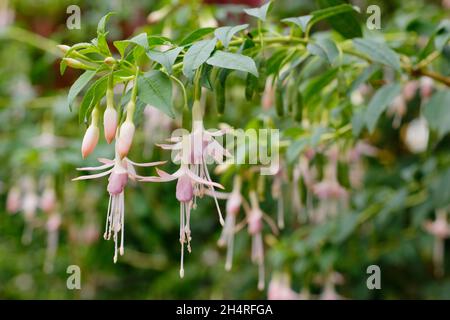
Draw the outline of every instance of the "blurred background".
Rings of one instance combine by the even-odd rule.
[[[114,265],[112,261],[113,243],[102,239],[105,217],[108,204],[105,179],[88,183],[70,182],[77,174],[76,167],[94,164],[98,156],[112,155],[111,147],[102,141],[94,155],[84,162],[79,151],[85,126],[78,123],[76,110],[70,111],[66,102],[68,90],[80,73],[69,68],[62,77],[59,70],[60,53],[56,45],[90,41],[94,37],[99,19],[110,10],[119,13],[108,23],[109,41],[124,39],[143,31],[179,40],[196,28],[254,22],[241,13],[244,7],[262,5],[260,0],[185,0],[173,1],[145,0],[109,1],[0,0],[0,299],[7,299],[266,299],[268,290],[257,290],[257,267],[250,262],[250,238],[245,231],[237,234],[233,269],[229,272],[224,271],[225,251],[216,245],[221,232],[212,200],[204,200],[192,216],[193,252],[185,258],[185,279],[179,279],[178,203],[174,199],[175,184],[137,184],[126,190],[126,254]],[[380,132],[370,142],[383,151],[382,156],[365,160],[364,183],[352,197],[354,211],[351,215],[319,225],[302,227],[290,222],[277,238],[269,235],[266,239],[266,288],[276,272],[288,277],[290,287],[296,292],[304,292],[307,284],[310,297],[320,297],[326,279],[332,279],[334,298],[344,297],[353,299],[450,298],[450,248],[443,248],[443,270],[437,270],[432,256],[437,245],[446,245],[423,227],[426,221],[435,219],[436,209],[447,211],[450,200],[450,141],[448,133],[427,152],[418,154],[408,151],[403,141],[401,128],[393,129],[391,117],[380,119]],[[381,6],[383,32],[428,37],[439,21],[446,14],[444,1],[360,1],[351,1],[365,10],[370,3]],[[145,110],[130,156],[134,161],[168,159],[169,154],[153,147],[154,142],[161,142],[177,124],[154,110]],[[243,81],[238,81],[230,90],[230,104],[224,121],[243,128],[256,119],[260,105],[241,99]],[[295,0],[276,0],[271,13],[271,20],[304,15],[319,8],[319,1]],[[366,267],[373,264],[380,266],[382,273],[382,290],[368,290]],[[67,290],[66,285],[68,265],[78,265],[81,270],[81,290]],[[81,29],[69,30],[66,25],[69,5],[78,5],[81,10]],[[276,215],[277,202],[268,198],[262,205],[267,213]],[[285,206],[286,221],[295,221],[296,214],[291,207]],[[404,124],[415,117],[414,108],[403,117]],[[450,70],[448,61],[440,69],[448,75]],[[357,217],[362,211],[366,214],[363,223]],[[328,30],[326,23],[318,27]]]

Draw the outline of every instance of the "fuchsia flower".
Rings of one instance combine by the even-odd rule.
[[[96,125],[92,124],[91,124],[86,131],[82,143],[81,151],[83,159],[84,158],[85,158],[90,154],[92,153],[96,146],[98,142],[99,138],[99,129]]]
[[[348,198],[348,193],[346,189],[339,184],[337,177],[337,172],[338,150],[334,148],[328,152],[328,163],[325,169],[324,178],[321,182],[317,183],[313,186],[313,191],[320,201],[320,207],[318,213],[319,215],[316,217],[319,222],[323,220],[326,215],[335,215],[337,212],[339,204]]]
[[[232,266],[234,245],[234,235],[240,229],[236,225],[236,219],[244,200],[241,194],[241,180],[239,174],[234,177],[233,189],[231,193],[215,192],[215,196],[219,199],[227,199],[226,206],[226,211],[225,224],[222,231],[221,235],[218,241],[218,245],[222,247],[226,245],[227,251],[225,267],[227,271],[231,270]],[[209,192],[206,194],[212,196]]]
[[[263,290],[265,285],[264,280],[265,276],[264,265],[264,247],[262,235],[263,225],[263,219],[267,222],[271,228],[274,234],[278,234],[278,230],[275,224],[260,208],[258,198],[256,192],[252,190],[249,192],[250,204],[249,208],[244,201],[244,209],[246,210],[247,216],[248,232],[252,237],[252,243],[251,258],[252,262],[258,265],[258,289]]]
[[[443,209],[438,209],[436,215],[435,221],[427,221],[423,224],[426,231],[435,237],[435,240],[433,250],[433,257],[434,271],[437,276],[444,276],[444,259],[445,245],[444,240],[450,237],[450,225],[447,219],[447,212]]]
[[[286,274],[274,274],[269,284],[267,295],[268,295],[268,300],[299,300],[300,296],[298,293],[291,289],[290,285],[289,276]]]
[[[223,189],[223,186],[210,180],[206,180],[197,175],[189,169],[189,166],[185,164],[181,164],[180,168],[174,174],[169,174],[162,170],[156,169],[159,176],[145,177],[141,177],[139,181],[152,182],[165,182],[177,180],[176,193],[176,197],[180,204],[180,237],[181,251],[180,274],[180,278],[184,277],[184,244],[187,243],[188,252],[191,252],[191,248],[190,243],[191,239],[190,222],[190,213],[193,206],[194,192],[194,186],[201,184],[211,187],[215,187]]]
[[[98,159],[103,165],[96,167],[91,167],[77,168],[81,171],[85,170],[90,171],[94,171],[107,169],[109,170],[96,174],[77,177],[73,181],[99,178],[109,175],[107,190],[110,196],[106,221],[104,237],[108,241],[110,238],[112,232],[115,245],[114,262],[117,262],[119,234],[121,231],[119,252],[122,256],[124,252],[124,214],[125,210],[124,205],[124,191],[126,184],[127,186],[128,179],[135,180],[143,177],[136,174],[134,166],[147,167],[163,164],[166,162],[136,163],[125,157],[126,158],[121,159],[116,150],[116,156],[114,160],[104,159]]]
[[[21,194],[20,190],[18,186],[13,186],[9,191],[7,196],[6,205],[6,209],[8,213],[13,214],[17,213],[20,209],[21,205]]]

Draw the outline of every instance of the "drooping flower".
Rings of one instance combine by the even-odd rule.
[[[236,226],[236,219],[244,200],[241,194],[241,178],[239,175],[235,175],[233,183],[233,189],[231,193],[215,192],[214,195],[219,199],[226,199],[226,212],[225,223],[220,237],[218,241],[218,246],[226,246],[227,250],[225,268],[228,272],[232,268],[234,245],[234,239],[235,233],[239,230]],[[207,195],[213,196],[208,191]]]
[[[93,110],[91,116],[91,123],[86,131],[86,132],[83,139],[81,149],[82,157],[85,158],[90,154],[92,153],[96,146],[98,142],[99,138],[99,130],[98,126],[99,110],[99,106],[97,105]]]
[[[264,248],[262,233],[263,227],[263,219],[267,222],[271,228],[274,234],[278,234],[278,230],[274,222],[260,209],[257,193],[253,190],[249,192],[250,203],[250,207],[244,205],[247,215],[247,221],[248,233],[252,236],[252,241],[251,258],[252,262],[258,265],[258,289],[263,290],[265,285]]]
[[[13,186],[9,191],[7,196],[6,205],[6,209],[8,213],[13,214],[17,213],[20,210],[21,206],[21,192],[19,187],[17,186]]]
[[[52,273],[54,265],[54,260],[58,246],[59,230],[61,223],[61,218],[60,213],[54,212],[50,214],[46,223],[47,237],[47,242],[46,257],[44,265],[44,271],[47,273]]]
[[[290,284],[289,275],[285,273],[277,274],[277,273],[272,276],[272,278],[270,282],[267,293],[268,300],[299,300],[300,295],[292,289],[291,290]]]
[[[77,177],[73,181],[99,178],[109,175],[107,190],[110,196],[108,206],[104,237],[108,241],[112,233],[115,245],[114,262],[117,262],[118,252],[123,256],[124,250],[124,215],[125,211],[124,194],[124,189],[128,182],[128,179],[135,180],[143,177],[136,174],[134,166],[145,167],[154,166],[164,164],[165,161],[145,163],[137,163],[132,161],[126,157],[122,158],[118,154],[116,141],[116,156],[114,160],[104,159],[98,159],[103,165],[96,167],[91,167],[77,168],[81,171],[93,171],[109,169],[101,173]],[[120,232],[120,245],[118,249],[119,237]]]
[[[337,171],[338,151],[335,147],[328,151],[328,163],[325,168],[324,179],[320,182],[315,184],[313,187],[314,194],[320,199],[319,208],[317,212],[316,221],[321,222],[328,216],[332,216],[336,214],[340,206],[344,205],[348,197],[348,192],[339,182],[337,178]]]
[[[176,197],[180,204],[180,238],[181,250],[180,273],[180,277],[184,278],[184,245],[187,244],[188,251],[191,252],[191,248],[190,243],[191,239],[190,220],[190,213],[193,206],[194,192],[194,186],[199,184],[223,189],[223,186],[210,180],[206,180],[192,172],[187,164],[181,163],[180,167],[174,174],[169,174],[163,170],[157,169],[158,176],[140,177],[140,181],[151,182],[165,182],[177,180],[176,193]]]
[[[407,105],[403,95],[399,94],[401,95],[396,96],[388,108],[388,112],[387,110],[388,115],[393,116],[393,125],[392,123],[393,128],[397,128],[400,126],[402,118],[403,118],[407,111]]]
[[[427,221],[423,224],[426,231],[435,237],[433,252],[433,259],[434,269],[436,276],[443,276],[444,272],[444,240],[450,237],[450,225],[447,219],[447,212],[443,209],[439,209],[436,213],[436,217],[434,221]]]
[[[35,227],[35,218],[39,203],[39,198],[36,193],[34,180],[30,177],[25,177],[23,181],[24,196],[22,203],[22,210],[24,214],[25,224],[25,228],[22,237],[22,242],[25,244],[30,244],[32,240],[33,231]]]
[[[208,171],[207,162],[211,157],[216,163],[221,163],[224,157],[229,157],[232,155],[215,139],[227,133],[227,129],[209,131],[204,128],[199,102],[197,101],[193,107],[193,117],[192,132],[180,136],[176,136],[169,139],[174,144],[159,144],[160,147],[167,150],[171,150],[175,152],[175,156],[174,160],[179,161],[186,167],[188,167],[196,176],[210,183],[207,184],[194,182],[194,200],[193,207],[195,210],[197,203],[197,197],[202,198],[208,188],[213,196],[221,225],[225,225],[217,199],[214,195],[214,184]]]

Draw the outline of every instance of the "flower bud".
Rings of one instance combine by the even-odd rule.
[[[81,62],[75,59],[71,58],[63,58],[63,60],[68,66],[73,68],[76,69],[89,69],[89,67]]]
[[[419,86],[417,81],[408,81],[403,88],[403,96],[404,100],[408,102],[409,101],[413,99]]]
[[[420,80],[420,90],[421,98],[424,99],[428,98],[432,95],[433,89],[433,83],[434,83],[432,79],[428,77],[422,77]]]
[[[410,122],[406,130],[405,142],[409,150],[414,153],[419,153],[425,151],[427,148],[429,136],[429,131],[427,121],[423,118],[419,118]]]
[[[99,128],[95,125],[91,124],[86,131],[86,132],[84,136],[81,149],[82,157],[85,158],[94,150],[98,142],[99,136]]]
[[[121,125],[120,130],[119,137],[117,143],[117,151],[120,157],[120,158],[124,158],[128,154],[133,140],[135,129],[134,123],[130,121],[126,121]]]
[[[6,205],[6,209],[8,213],[12,214],[17,213],[20,209],[21,203],[21,199],[20,190],[16,187],[12,187],[9,191],[7,196]]]
[[[184,175],[178,179],[176,189],[176,197],[178,201],[183,202],[188,202],[192,200],[193,198],[193,188],[191,180],[188,176]]]
[[[253,210],[250,214],[248,221],[248,230],[249,234],[254,235],[262,231],[263,226],[262,219],[262,215],[259,211]]]
[[[60,49],[60,51],[64,54],[65,54],[70,50],[70,46],[64,45],[57,45],[58,49]]]
[[[108,106],[105,111],[104,114],[104,123],[103,121],[104,127],[104,132],[105,138],[108,144],[110,144],[114,138],[116,133],[118,117],[117,112],[113,107]]]
[[[48,232],[53,232],[58,230],[61,224],[61,218],[59,214],[58,214],[51,215],[46,224],[46,228]]]
[[[227,214],[231,214],[235,215],[239,212],[242,201],[242,197],[240,193],[238,192],[232,192],[230,195],[229,199],[227,201],[226,206],[226,210]]]
[[[116,62],[116,60],[112,57],[108,57],[104,59],[104,63],[110,66],[113,66]]]
[[[56,205],[56,197],[54,189],[50,188],[46,188],[43,193],[40,200],[40,208],[46,213],[50,213],[55,209]]]

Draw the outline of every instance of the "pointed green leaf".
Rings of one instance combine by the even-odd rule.
[[[228,69],[237,70],[241,71],[248,72],[258,77],[258,72],[254,60],[250,57],[235,53],[226,52],[217,50],[212,57],[207,60],[207,63],[213,66]]]
[[[247,9],[244,9],[244,12],[249,15],[257,18],[263,21],[266,21],[268,11],[272,2],[270,1],[260,7]]]
[[[326,18],[327,22],[331,25],[331,27],[347,39],[359,37],[362,37],[362,32],[361,25],[355,14],[359,9],[357,11],[355,6],[355,10],[351,11],[344,12]],[[338,6],[339,5],[346,4],[347,0],[316,0],[316,1],[321,9]]]
[[[382,113],[384,112],[387,107],[401,91],[401,85],[398,83],[394,83],[385,85],[378,90],[374,95],[369,103],[368,107],[365,113],[365,122],[368,129],[370,133],[373,133],[377,122]]]
[[[400,60],[398,54],[387,46],[385,43],[377,42],[372,40],[366,39],[358,38],[353,40],[354,47],[360,52],[364,54],[368,57],[375,62],[377,62],[391,67],[398,71],[400,68]]]
[[[327,39],[320,39],[315,43],[311,43],[307,45],[307,49],[311,54],[316,55],[322,58],[332,65],[334,65],[336,61],[339,56],[339,51],[336,45],[333,40]]]
[[[435,93],[427,103],[425,104],[423,112],[426,119],[431,129],[436,130],[438,133],[439,137],[442,137],[450,131],[450,114],[449,110],[450,104],[450,89],[445,89]]]
[[[121,56],[123,57],[125,52],[125,51],[129,44],[133,44],[137,45],[141,47],[145,50],[149,49],[147,33],[143,33],[139,34],[132,38],[127,40],[124,40],[114,41],[114,45],[118,50]]]
[[[67,102],[70,109],[76,97],[95,75],[97,71],[87,70],[74,82],[70,89],[67,98]]]
[[[166,70],[169,74],[172,73],[172,67],[176,60],[179,54],[183,49],[182,47],[176,47],[176,48],[168,50],[164,52],[157,51],[155,50],[151,50],[147,52],[147,56],[151,59],[161,64]]]
[[[226,26],[218,28],[214,31],[214,34],[217,39],[222,42],[223,46],[226,48],[228,48],[229,43],[234,35],[239,32],[245,29],[250,25],[246,24],[241,24],[243,25],[231,26]]]
[[[303,30],[301,31],[305,31],[309,22],[312,18],[314,16],[310,15],[304,15],[306,16],[294,17],[287,18],[280,20],[284,22],[289,22],[293,23],[298,26]]]
[[[196,41],[211,33],[215,30],[215,28],[209,27],[204,27],[206,28],[201,28],[194,31],[187,36],[181,41],[179,45],[182,46],[186,46],[190,45]]]
[[[95,44],[99,49],[102,53],[109,55],[110,53],[106,38],[107,33],[106,30],[106,24],[110,17],[115,14],[114,12],[110,12],[101,18],[98,24],[97,29],[97,39],[95,43]]]
[[[93,83],[91,87],[87,91],[81,103],[79,111],[79,122],[81,123],[86,121],[90,114],[94,106],[105,96],[106,92],[107,83],[108,77],[104,76]]]
[[[192,79],[195,70],[197,69],[209,58],[215,47],[217,39],[215,38],[211,40],[202,40],[192,45],[186,53],[184,57],[183,64],[183,73],[187,78]]]
[[[138,96],[139,100],[145,103],[153,106],[159,109],[165,113],[172,118],[174,118],[174,114],[172,108],[172,84],[168,76],[162,72],[157,70],[153,70],[141,76],[138,77]]]

